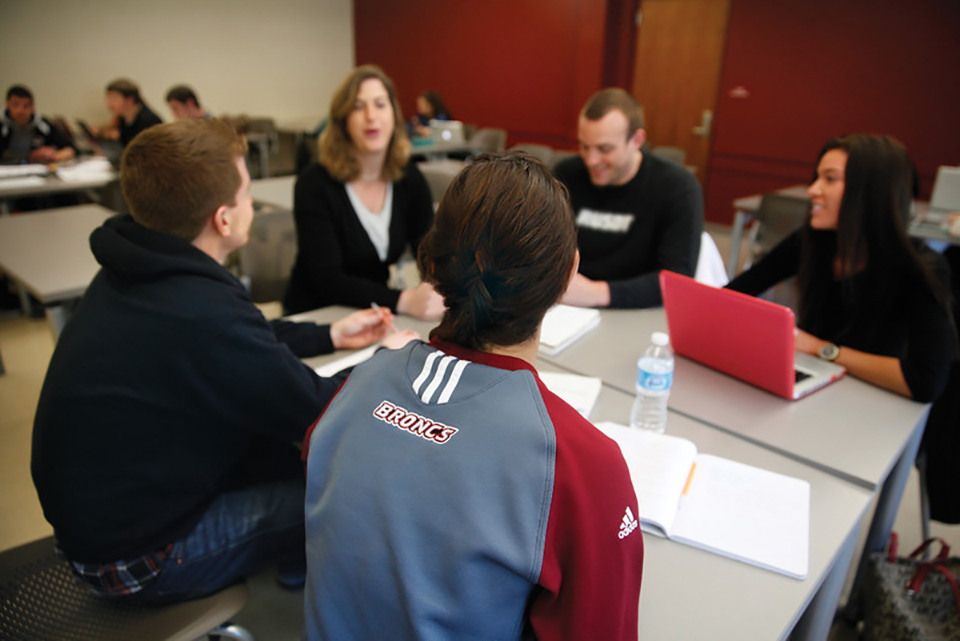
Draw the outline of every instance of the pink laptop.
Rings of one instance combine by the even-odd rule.
[[[796,400],[842,377],[846,373],[843,367],[794,350],[794,313],[788,308],[741,293],[712,287],[673,272],[661,271],[660,282],[671,342],[676,353],[696,361],[787,399]]]

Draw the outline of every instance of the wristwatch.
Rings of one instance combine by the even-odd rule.
[[[818,357],[826,361],[832,362],[836,360],[840,352],[840,347],[832,343],[828,343],[819,349],[818,353]]]

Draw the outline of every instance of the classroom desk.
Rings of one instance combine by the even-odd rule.
[[[681,357],[677,357],[669,405],[670,409],[871,490],[881,492],[865,546],[866,551],[881,549],[888,539],[917,452],[930,406],[909,400],[848,376],[802,399],[791,402]],[[599,377],[605,382],[629,394],[635,393],[636,360],[647,346],[651,332],[668,330],[663,308],[646,310],[602,310],[601,324],[557,356],[543,358],[573,372]],[[857,572],[854,590],[859,586],[865,567],[866,554]]]
[[[249,191],[255,201],[266,204],[288,211],[293,211],[293,193],[297,176],[282,176],[284,177],[264,178],[251,181]]]
[[[44,196],[70,192],[80,192],[102,188],[117,179],[113,177],[97,177],[68,182],[63,180],[54,174],[40,177],[33,177],[29,180],[17,179],[0,179],[0,214],[7,215],[11,213],[10,202],[17,198],[36,196]]]
[[[761,204],[762,194],[755,194],[736,199],[733,203],[735,214],[732,229],[731,246],[727,263],[727,275],[732,280],[735,276],[745,227],[754,217]],[[934,215],[929,215],[929,202],[916,200],[914,206],[908,231],[911,237],[960,245],[960,237],[951,236],[940,226],[941,218]],[[795,185],[774,191],[774,193],[807,200],[807,185]]]
[[[73,302],[81,296],[99,269],[89,247],[89,234],[114,213],[98,205],[82,205],[73,207],[46,210],[22,215],[0,217],[0,268],[44,305],[52,333],[56,339],[68,319]]]
[[[686,416],[672,413],[669,422],[669,433],[692,440],[701,451],[809,481],[811,485],[811,508],[809,570],[807,579],[801,581],[645,533],[644,579],[640,602],[640,639],[783,639],[824,639],[832,622],[862,519],[873,495],[871,491],[800,462],[728,434]],[[590,420],[626,423],[634,396],[605,384]],[[331,307],[290,318],[329,323],[348,314],[349,308]],[[398,315],[396,325],[403,329],[415,329],[425,336],[434,324]],[[312,367],[323,365],[348,353],[344,351],[304,360]],[[542,357],[537,363],[540,371],[563,371]]]

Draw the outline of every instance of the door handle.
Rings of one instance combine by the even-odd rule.
[[[712,110],[707,109],[702,111],[702,116],[700,125],[693,127],[692,131],[695,135],[706,138],[710,136],[713,114]]]

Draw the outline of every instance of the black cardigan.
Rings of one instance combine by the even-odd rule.
[[[387,287],[390,265],[396,263],[409,244],[415,252],[420,240],[432,224],[433,216],[432,198],[426,181],[412,161],[405,169],[403,177],[393,184],[393,202],[389,233],[389,245],[386,261],[381,261],[366,231],[361,224],[351,204],[344,184],[333,178],[323,166],[314,163],[300,175],[295,186],[294,213],[297,230],[298,253],[284,300],[284,307],[289,314],[331,305],[343,305],[365,309],[372,301],[395,311],[400,292]]]

